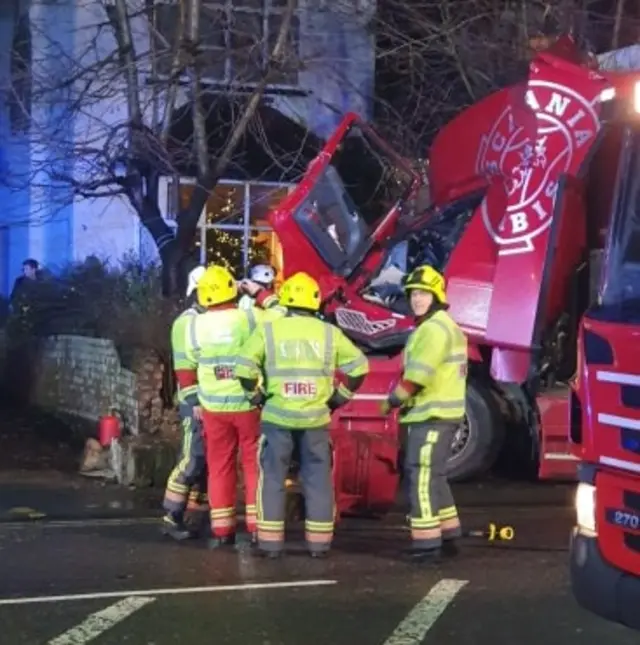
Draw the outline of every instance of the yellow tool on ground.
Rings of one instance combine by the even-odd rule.
[[[31,508],[27,507],[16,507],[9,510],[8,514],[12,516],[26,517],[28,519],[32,519],[32,520],[45,518],[46,514],[43,513]]]

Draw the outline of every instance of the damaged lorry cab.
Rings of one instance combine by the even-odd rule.
[[[576,499],[577,523],[571,541],[571,576],[574,595],[582,606],[604,617],[640,630],[640,180],[640,75],[636,75],[632,92],[622,92],[610,105],[618,123],[618,144],[609,158],[617,170],[613,183],[612,219],[609,229],[598,299],[582,319],[579,342],[579,363],[571,400],[571,439],[574,452],[580,459],[578,489]]]
[[[576,477],[577,459],[568,448],[569,382],[575,372],[578,323],[592,301],[611,210],[615,150],[620,149],[620,127],[601,128],[610,81],[584,63],[569,39],[563,39],[554,50],[538,54],[531,64],[527,81],[495,93],[467,109],[440,131],[431,148],[427,166],[417,169],[398,155],[353,114],[348,114],[293,192],[271,212],[270,220],[282,246],[285,274],[306,270],[319,281],[326,301],[324,313],[368,353],[372,370],[353,401],[333,415],[337,500],[340,512],[385,512],[395,500],[399,476],[399,431],[396,415],[381,416],[378,406],[400,374],[401,352],[413,324],[402,289],[402,276],[421,263],[429,262],[446,275],[452,315],[468,336],[470,358],[466,419],[456,436],[449,466],[452,479],[466,479],[490,469],[500,451],[525,446],[541,477]]]

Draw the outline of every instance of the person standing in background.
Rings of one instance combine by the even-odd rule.
[[[269,265],[259,264],[250,269],[248,281],[267,291],[272,291],[275,283],[276,275],[275,270]],[[255,297],[247,292],[240,298],[239,305],[240,308],[246,310],[256,306]]]
[[[15,280],[13,288],[10,295],[10,302],[13,309],[18,305],[19,301],[28,295],[30,290],[40,278],[40,264],[34,259],[29,258],[24,261],[22,265],[22,275]]]

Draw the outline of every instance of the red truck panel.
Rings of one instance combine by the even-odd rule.
[[[598,542],[603,558],[612,565],[628,573],[640,576],[640,523],[637,518],[640,514],[640,475],[636,476],[609,472],[599,472],[596,478],[596,514],[598,530]]]
[[[338,509],[341,514],[348,514],[360,511],[383,514],[390,510],[397,498],[399,481],[398,459],[399,449],[398,425],[396,416],[383,416],[379,410],[381,400],[385,399],[392,383],[400,373],[400,361],[371,357],[371,372],[354,400],[333,414],[331,431],[334,443],[337,472],[336,488]]]

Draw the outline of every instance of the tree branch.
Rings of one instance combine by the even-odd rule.
[[[187,210],[180,214],[178,221],[177,242],[179,253],[183,254],[187,253],[192,243],[200,216],[206,201],[226,170],[238,145],[245,133],[250,122],[257,110],[266,88],[274,72],[284,61],[284,54],[294,12],[297,4],[296,0],[288,0],[287,6],[277,38],[263,74],[251,95],[246,105],[234,127],[230,137],[211,171],[194,189]]]

